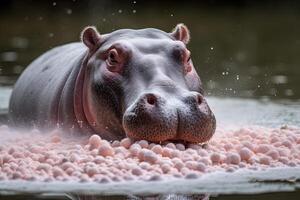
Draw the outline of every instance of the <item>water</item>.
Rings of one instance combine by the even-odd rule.
[[[0,114],[7,112],[8,102],[12,87],[17,78],[29,63],[43,52],[57,45],[79,40],[80,31],[87,25],[96,25],[101,33],[107,33],[120,28],[136,28],[155,27],[169,32],[178,22],[183,22],[190,28],[192,39],[188,47],[192,53],[192,59],[203,82],[210,106],[216,115],[218,126],[233,124],[240,126],[249,125],[256,125],[272,127],[279,127],[285,125],[300,125],[300,56],[300,5],[297,1],[273,2],[264,2],[242,1],[225,3],[217,2],[205,2],[197,5],[195,1],[183,4],[182,1],[98,1],[94,0],[88,1],[71,0],[67,1],[14,1],[6,0],[0,2]],[[274,191],[290,191],[294,184],[273,182],[269,183],[260,182],[253,188],[263,188],[265,192],[269,190],[270,194],[233,195],[240,192],[232,186],[218,193],[222,196],[210,198],[212,199],[299,199],[299,192],[286,192],[274,193]],[[12,198],[41,198],[54,199],[58,198],[52,193],[46,197],[20,194],[20,197],[13,192]],[[116,200],[124,198],[123,196],[115,196]],[[227,176],[222,183],[218,183],[226,185]],[[212,176],[208,179],[216,181]],[[129,191],[125,186],[124,191]]]
[[[300,59],[299,55],[300,49],[300,4],[295,1],[283,3],[265,3],[241,1],[240,3],[203,3],[199,5],[195,3],[181,5],[181,1],[151,1],[147,2],[141,1],[110,1],[106,0],[98,1],[34,1],[11,1],[7,0],[0,3],[0,30],[6,30],[0,32],[0,85],[12,85],[18,76],[31,61],[46,50],[57,45],[73,41],[78,41],[81,30],[87,25],[96,25],[101,33],[106,33],[121,28],[136,28],[155,27],[170,32],[178,22],[183,22],[190,28],[192,39],[189,47],[192,53],[192,58],[204,83],[207,94],[215,96],[223,96],[278,99],[300,99],[300,82],[299,78],[300,72]]]

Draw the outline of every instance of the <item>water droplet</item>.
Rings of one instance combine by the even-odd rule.
[[[66,13],[69,15],[72,14],[72,9],[66,9]]]
[[[52,5],[55,6],[58,4],[55,2],[54,1]]]
[[[122,10],[120,9],[119,8],[118,13],[122,13]]]
[[[236,75],[236,80],[239,80],[239,75]]]
[[[172,14],[169,16],[173,17],[175,15]]]
[[[214,50],[214,47],[210,47],[211,50]]]
[[[48,36],[52,38],[53,36],[54,38],[54,33],[49,33]]]
[[[133,4],[136,4],[136,1],[133,1]]]
[[[136,13],[136,10],[132,10],[133,13]]]
[[[78,121],[79,127],[82,128],[83,128],[83,121]]]

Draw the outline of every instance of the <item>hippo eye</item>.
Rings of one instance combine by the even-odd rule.
[[[127,58],[127,54],[125,53],[124,53],[123,49],[119,48],[113,48],[109,50],[106,55],[107,56],[106,59],[107,69],[111,72],[118,73],[122,73],[124,65],[124,62],[125,64]]]
[[[118,54],[117,50],[115,49],[113,49],[109,51],[107,61],[109,65],[116,65],[118,62],[117,58]]]

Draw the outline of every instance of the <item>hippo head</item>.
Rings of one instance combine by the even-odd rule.
[[[204,142],[210,139],[215,132],[216,120],[205,99],[201,82],[191,60],[191,54],[186,46],[190,38],[189,31],[185,25],[179,23],[170,34],[157,29],[150,28],[138,30],[126,29],[119,30],[101,36],[94,27],[86,27],[82,33],[82,41],[88,48],[89,52],[85,62],[86,67],[83,88],[83,106],[86,119],[95,132],[108,139],[127,137],[138,140],[142,139],[154,142],[159,142],[168,140],[195,143]]]

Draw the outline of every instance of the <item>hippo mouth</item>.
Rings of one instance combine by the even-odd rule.
[[[209,140],[214,135],[216,121],[205,100],[201,101],[201,105],[196,105],[190,102],[184,106],[176,107],[168,105],[167,102],[158,97],[153,98],[153,94],[147,95],[144,98],[128,108],[125,112],[123,118],[123,127],[127,136],[128,137],[135,140],[147,140],[153,142],[157,142],[172,141],[188,143],[203,143]]]

